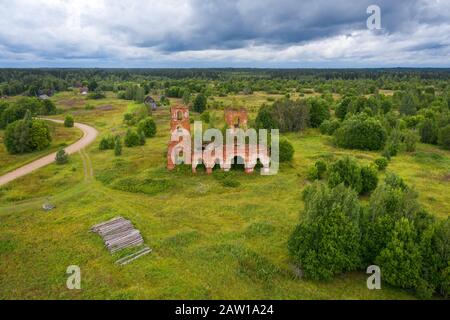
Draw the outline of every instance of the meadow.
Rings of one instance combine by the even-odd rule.
[[[232,172],[232,178],[239,183],[234,187],[224,186],[217,172],[210,177],[203,172],[193,174],[183,167],[171,172],[166,170],[166,153],[169,136],[169,108],[164,106],[152,114],[159,128],[156,137],[148,139],[144,147],[124,148],[122,157],[115,157],[113,151],[100,151],[97,144],[104,135],[124,133],[128,128],[123,123],[123,114],[131,107],[129,102],[117,99],[112,92],[103,100],[87,101],[71,92],[57,93],[52,99],[65,113],[54,117],[62,120],[67,113],[73,115],[76,121],[94,126],[100,133],[97,141],[82,154],[71,155],[69,164],[63,166],[51,165],[0,188],[0,299],[415,299],[414,293],[384,285],[382,290],[369,291],[366,286],[367,275],[363,271],[343,274],[328,282],[311,281],[299,278],[298,273],[289,260],[286,243],[300,216],[303,205],[301,194],[306,185],[308,168],[319,159],[333,159],[349,153],[363,163],[379,158],[379,152],[352,151],[334,147],[332,137],[321,135],[316,128],[286,135],[296,149],[293,162],[281,166],[279,174],[274,176],[248,175],[238,171]],[[450,152],[431,145],[418,144],[417,151],[409,153],[403,152],[392,159],[388,170],[394,171],[419,192],[422,205],[438,218],[447,218],[450,212]],[[111,256],[104,247],[101,238],[89,231],[89,227],[117,216],[129,218],[141,232],[147,245],[153,249],[152,253],[124,267],[114,265],[119,255]],[[278,96],[259,92],[253,95],[239,95],[213,98],[226,106],[238,102],[250,109],[252,118],[260,105]],[[66,268],[71,265],[79,265],[82,273],[82,291],[71,291],[66,288]],[[36,158],[40,154],[31,154],[24,158],[8,160],[0,146],[0,173]],[[78,134],[57,128],[53,146],[76,140]],[[48,198],[57,208],[46,213],[40,208]],[[85,175],[84,165],[92,166],[94,175]],[[223,111],[215,110],[216,118],[221,119]]]

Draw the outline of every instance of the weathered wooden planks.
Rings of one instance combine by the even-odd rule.
[[[152,249],[148,248],[150,247],[146,247],[141,250],[116,261],[116,264],[125,265],[143,256],[152,252]]]
[[[112,253],[114,253],[127,248],[139,246],[145,244],[139,230],[135,229],[131,222],[121,217],[117,217],[101,224],[96,225],[91,228],[91,231],[97,233],[103,238],[106,248]],[[131,261],[124,260],[125,264],[130,262],[152,251],[147,247],[142,250],[130,256]]]

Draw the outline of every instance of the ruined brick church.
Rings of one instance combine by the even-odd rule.
[[[191,127],[189,111],[187,106],[178,105],[171,108],[171,122],[170,124],[172,136],[168,146],[167,165],[168,169],[172,170],[176,167],[177,163],[183,163],[186,165],[192,165],[192,171],[196,172],[199,165],[203,164],[208,174],[212,173],[214,168],[219,168],[225,171],[229,171],[233,165],[243,165],[246,173],[252,173],[258,163],[261,167],[263,172],[269,172],[270,161],[270,157],[267,146],[262,146],[258,144],[252,144],[236,140],[230,146],[223,142],[223,148],[211,150],[207,148],[210,143],[203,144],[202,150],[195,150],[192,147]],[[239,110],[225,110],[225,120],[228,128],[233,131],[238,129],[247,130],[248,120],[248,114],[244,108]]]

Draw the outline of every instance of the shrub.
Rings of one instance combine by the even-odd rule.
[[[136,130],[130,129],[126,133],[124,141],[126,147],[133,147],[145,144],[145,136],[143,142],[143,134],[139,134]]]
[[[267,105],[263,105],[259,110],[258,114],[255,120],[255,125],[257,129],[268,129],[266,130],[274,129],[278,128],[278,126],[272,115],[272,108]]]
[[[339,121],[335,119],[336,120],[326,120],[322,123],[320,127],[320,131],[322,134],[329,135],[333,135],[338,128],[339,130],[340,124],[340,122]]]
[[[417,99],[414,94],[410,92],[405,92],[407,93],[404,93],[402,98],[399,110],[401,114],[410,115],[414,115],[417,113],[418,103]]]
[[[279,146],[279,159],[280,163],[284,162],[288,162],[292,160],[294,155],[295,151],[291,143],[286,139],[280,139]]]
[[[150,138],[155,136],[157,131],[156,125],[154,121],[151,117],[147,117],[139,122],[138,127],[138,131],[143,133],[145,136],[146,137]]]
[[[447,125],[439,130],[438,140],[438,144],[445,149],[450,150],[450,125]]]
[[[11,154],[19,154],[31,152],[45,149],[50,145],[51,141],[50,131],[46,123],[41,120],[23,119],[25,120],[19,120],[8,125],[5,131],[4,141],[7,151]]]
[[[420,207],[417,201],[417,195],[408,189],[401,178],[393,174],[388,174],[384,183],[378,187],[371,195],[368,206],[363,219],[362,226],[363,231],[364,261],[367,264],[373,264],[376,258],[385,247],[391,236],[392,231],[396,221],[405,216],[412,218],[420,211]]]
[[[60,149],[56,154],[56,159],[55,157],[56,162],[58,165],[62,165],[68,163],[69,157],[67,153],[66,153],[64,149]]]
[[[320,160],[315,163],[315,167],[317,168],[318,178],[321,179],[323,178],[327,170],[327,165],[324,161]]]
[[[100,150],[110,150],[114,149],[115,145],[115,140],[113,136],[106,136],[101,139],[99,147]]]
[[[420,138],[418,136],[414,131],[410,130],[405,130],[403,131],[402,132],[402,141],[405,148],[405,151],[409,152],[413,152],[416,151],[416,145]]]
[[[137,124],[142,120],[146,119],[149,115],[149,110],[145,105],[141,104],[139,105],[133,105],[130,109],[130,111],[126,112],[124,115],[124,123],[128,125],[133,125]]]
[[[362,183],[361,170],[358,164],[355,159],[347,156],[336,161],[329,167],[328,174],[328,183],[330,187],[335,187],[342,183],[346,186],[354,189],[357,193],[361,193],[362,189]]]
[[[395,286],[403,288],[415,288],[419,285],[421,266],[421,259],[419,247],[416,241],[417,239],[417,233],[413,223],[403,216],[399,221],[396,222],[393,230],[391,239],[388,242],[386,248],[382,250],[376,262],[383,271],[383,278],[388,283]]]
[[[422,143],[435,144],[437,143],[438,137],[438,129],[435,119],[425,118],[421,124],[419,126],[419,131]]]
[[[378,120],[371,118],[367,118],[359,116],[355,116],[344,121],[339,129],[335,133],[336,142],[339,147],[352,149],[371,150],[381,150],[384,146],[386,142],[387,134],[385,129]]]
[[[387,158],[391,159],[391,157],[395,157],[397,155],[400,148],[400,145],[392,142],[389,142],[385,147],[383,151],[383,156],[387,155]]]
[[[199,113],[203,113],[206,109],[207,103],[207,99],[205,95],[201,93],[197,95],[194,101],[193,108],[194,111]]]
[[[316,166],[313,166],[309,168],[307,175],[308,180],[312,181],[319,180],[319,175],[318,170]]]
[[[320,127],[321,124],[330,117],[328,105],[327,101],[323,99],[315,98],[310,98],[312,99],[308,99],[308,104],[310,107],[310,123],[311,127],[316,128]]]
[[[384,157],[379,157],[381,158],[377,158],[374,162],[377,167],[379,171],[383,171],[387,168],[389,161]]]
[[[284,98],[276,101],[271,106],[263,105],[260,109],[257,117],[255,123],[258,129],[278,129],[282,132],[296,132],[307,128],[310,120],[309,107],[306,100],[298,100],[294,101],[289,99]]]
[[[64,124],[65,127],[70,128],[74,126],[74,119],[71,115],[67,115],[65,119]]]
[[[42,115],[53,115],[57,113],[57,109],[53,101],[49,100],[44,100],[43,102],[42,100],[42,105],[39,111],[39,114]]]
[[[142,145],[140,146],[145,145],[146,141],[146,137],[144,133],[140,131],[138,131],[139,139],[139,144]]]
[[[125,112],[123,119],[124,119],[124,123],[128,125],[133,125],[134,123],[134,117],[132,113],[128,112],[126,114]]]
[[[89,99],[97,100],[105,98],[106,96],[104,92],[99,90],[96,90],[96,91],[89,93],[87,97]]]
[[[15,104],[11,105],[7,105],[4,109],[0,114],[0,129],[4,129],[5,128],[10,124],[18,120],[20,120],[24,118],[26,113],[28,109],[26,109],[22,106],[20,105]]]
[[[336,274],[357,269],[360,264],[360,230],[357,222],[361,208],[356,193],[342,186],[332,189],[317,182],[306,188],[303,196],[305,203],[305,218],[295,229],[288,242],[289,253],[294,262],[301,267],[306,278],[318,280],[329,280]]]
[[[389,136],[387,144],[385,148],[389,153],[391,157],[393,157],[397,155],[401,148],[402,142],[402,134],[399,130],[395,129],[393,130],[392,130]]]
[[[389,172],[386,176],[385,180],[385,184],[390,187],[400,189],[403,191],[407,191],[409,188],[401,177],[393,173]]]
[[[208,112],[203,112],[200,117],[200,120],[208,124],[209,122],[210,124],[210,113]]]
[[[348,107],[351,101],[352,100],[348,97],[346,97],[337,105],[335,110],[336,118],[337,116],[340,120],[344,120],[348,112]]]
[[[52,139],[50,133],[49,127],[43,120],[33,119],[31,122],[31,138],[30,145],[32,151],[38,150],[43,150],[50,146]]]
[[[411,128],[416,128],[421,121],[423,121],[423,117],[421,116],[409,116],[402,119],[406,122],[407,129],[408,128],[413,129]]]
[[[361,169],[362,188],[361,193],[366,194],[370,193],[374,190],[375,190],[378,184],[378,173],[376,168],[372,166],[363,166]]]
[[[115,156],[121,156],[122,154],[122,142],[120,136],[116,136],[115,140],[115,144],[114,148]]]
[[[450,242],[447,240],[450,239],[450,217],[445,220],[430,224],[428,228],[423,232],[420,243],[422,258],[422,268],[423,280],[419,287],[417,288],[418,294],[425,298],[429,298],[435,291],[446,297],[448,296],[450,287],[450,280],[448,272],[450,269],[450,263],[448,260],[448,254],[450,251]]]

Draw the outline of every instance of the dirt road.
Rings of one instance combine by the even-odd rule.
[[[56,156],[56,152],[55,152],[32,162],[0,177],[0,186],[4,185],[12,181],[28,174],[38,169],[48,165],[54,162]],[[83,131],[83,137],[79,140],[73,144],[65,148],[65,149],[68,154],[72,154],[77,152],[83,149],[89,145],[94,142],[99,132],[94,128],[84,124],[79,123],[75,123],[74,126],[79,129]],[[52,121],[58,123],[64,123],[60,120],[48,119],[42,119],[45,120]]]

